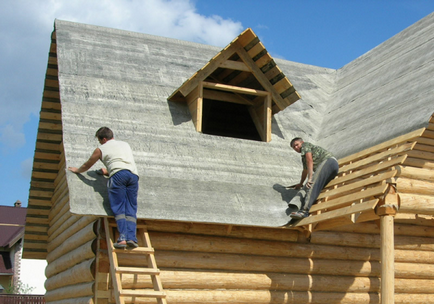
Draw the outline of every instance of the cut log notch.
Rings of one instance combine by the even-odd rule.
[[[106,237],[108,250],[107,249],[110,266],[110,273],[113,289],[114,300],[116,304],[135,303],[141,298],[155,298],[158,304],[167,304],[166,299],[166,295],[163,289],[160,277],[160,271],[157,266],[154,254],[154,250],[152,247],[145,223],[138,223],[137,233],[139,244],[139,248],[127,249],[114,249],[113,242],[115,238],[115,231],[116,223],[105,218],[104,223]],[[154,290],[146,289],[124,289],[122,285],[122,274],[133,274],[135,282],[144,276],[150,276]],[[145,255],[147,262],[146,267],[142,265],[136,265],[128,267],[119,267],[118,254],[137,255]]]

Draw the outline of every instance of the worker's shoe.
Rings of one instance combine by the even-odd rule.
[[[127,243],[128,247],[135,248],[139,247],[137,246],[139,245],[135,242],[131,240],[129,240],[125,243]]]
[[[113,246],[114,248],[119,249],[123,249],[127,247],[127,245],[126,241],[119,241],[121,242],[114,243]]]
[[[305,218],[309,216],[309,213],[308,212],[303,210],[299,210],[299,211],[291,213],[290,216],[291,218],[296,219],[301,219]]]

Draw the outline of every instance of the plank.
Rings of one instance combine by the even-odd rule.
[[[353,170],[370,164],[376,162],[378,162],[387,158],[391,156],[396,155],[400,153],[412,150],[416,144],[416,142],[411,143],[405,144],[389,150],[375,154],[372,155],[357,161],[341,166],[339,170],[339,174]]]
[[[359,200],[372,197],[377,196],[384,194],[389,185],[386,182],[385,184],[367,189],[363,191],[358,192],[325,202],[314,205],[312,207],[310,210],[311,213],[322,210],[332,208],[337,208],[348,205]]]
[[[398,157],[388,161],[375,165],[367,167],[361,170],[355,171],[349,174],[342,176],[340,176],[331,181],[327,186],[328,187],[329,187],[356,179],[360,178],[366,175],[372,175],[377,172],[384,170],[386,170],[400,164],[404,163],[407,157],[407,155],[403,155],[403,156]]]
[[[326,191],[321,192],[319,196],[318,195],[318,200],[325,198],[334,198],[339,195],[341,196],[346,194],[349,192],[353,192],[360,188],[366,187],[373,184],[378,183],[382,181],[388,180],[400,174],[398,170],[392,170],[367,178],[363,179],[359,181],[352,183]]]
[[[130,296],[138,297],[153,298],[165,298],[166,296],[165,292],[150,290],[123,290],[121,293],[121,295],[125,297]]]
[[[60,131],[62,130],[62,124],[60,123],[52,123],[44,122],[40,121],[39,124],[39,129],[49,130]]]
[[[61,106],[60,102],[55,102],[43,101],[42,104],[42,109],[56,110],[60,111],[61,110]],[[53,94],[54,95],[58,94],[57,95],[59,98],[59,95],[60,97],[59,92],[53,92],[57,94]],[[44,95],[45,97],[45,93],[44,91]]]
[[[253,31],[249,28],[247,28],[244,32],[239,35],[234,41],[236,41],[243,47],[244,47],[250,43],[251,41],[257,37]]]
[[[395,145],[401,144],[408,141],[412,141],[421,136],[425,130],[425,128],[422,128],[395,138],[382,143],[372,147],[345,157],[339,160],[339,165],[343,165],[349,162],[355,161],[366,156],[381,150],[386,149]]]
[[[40,113],[40,117],[41,119],[56,120],[61,121],[62,118],[61,113],[52,112],[42,111]]]
[[[260,42],[259,42],[249,50],[247,51],[248,55],[252,58],[254,57],[264,50],[265,50],[265,46]]]
[[[375,199],[366,202],[355,204],[354,205],[330,211],[316,215],[312,215],[307,218],[301,220],[294,226],[303,226],[316,223],[333,219],[340,217],[342,217],[356,213],[374,209],[380,199]],[[312,208],[311,211],[312,213]]]

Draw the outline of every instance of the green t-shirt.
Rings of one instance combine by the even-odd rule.
[[[313,170],[315,171],[318,165],[325,160],[331,157],[333,157],[332,153],[319,146],[314,145],[308,142],[303,142],[301,149],[301,154],[303,166],[304,169],[307,170],[307,166],[305,154],[309,152],[313,153],[312,154],[313,162]]]

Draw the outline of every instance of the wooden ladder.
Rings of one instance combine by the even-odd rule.
[[[159,275],[160,271],[157,266],[154,254],[154,249],[151,244],[149,235],[147,231],[146,225],[138,223],[137,235],[139,247],[130,249],[116,249],[112,246],[115,239],[114,230],[116,226],[115,221],[109,221],[108,218],[104,218],[104,224],[108,249],[108,253],[110,264],[110,273],[112,280],[114,295],[117,304],[125,304],[125,297],[132,297],[133,301],[130,303],[134,303],[134,298],[155,298],[158,304],[167,304],[166,297]],[[121,278],[122,274],[149,275],[151,278],[154,290],[132,289],[123,289]],[[146,255],[147,261],[147,268],[139,265],[132,267],[120,267],[118,264],[118,253],[138,255]]]

